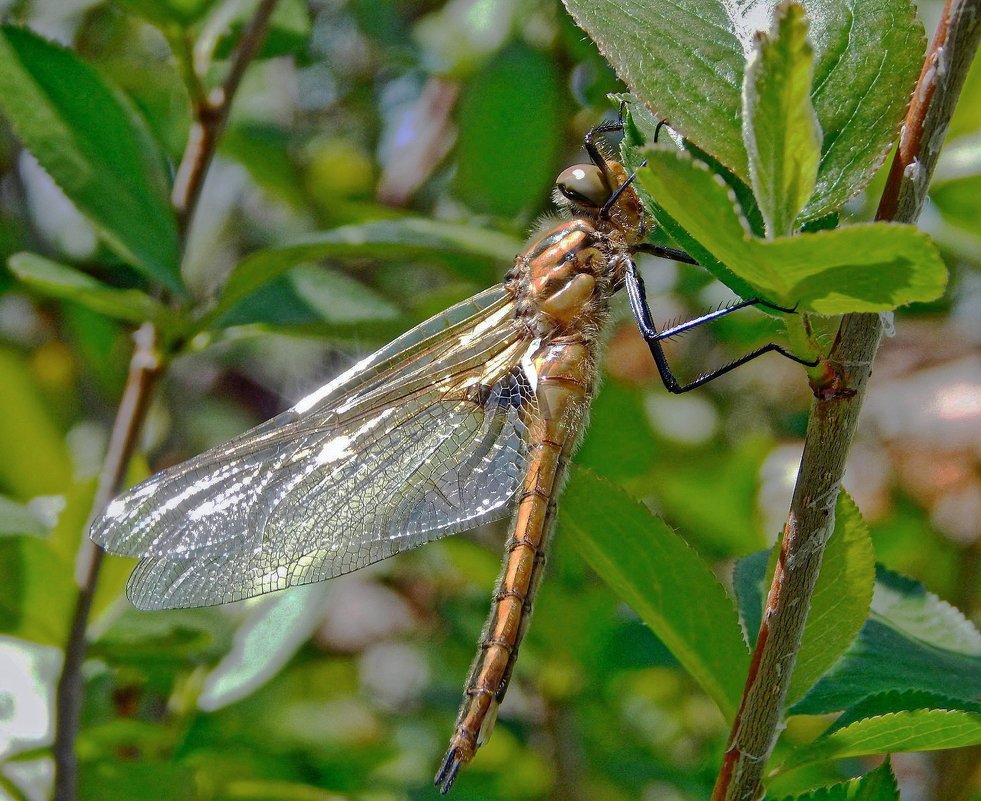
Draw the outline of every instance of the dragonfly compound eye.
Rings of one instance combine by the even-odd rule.
[[[611,196],[611,190],[607,183],[601,170],[596,165],[575,165],[564,170],[557,178],[555,185],[559,192],[566,198],[577,205],[588,208],[602,208]]]

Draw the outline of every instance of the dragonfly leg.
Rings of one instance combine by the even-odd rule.
[[[685,332],[705,323],[718,319],[748,306],[759,305],[789,313],[795,311],[757,298],[742,301],[662,331],[656,329],[646,297],[643,281],[632,259],[627,266],[625,281],[630,305],[641,333],[648,345],[662,381],[670,392],[678,394],[692,390],[705,384],[766,353],[776,352],[800,364],[811,367],[816,366],[818,362],[802,359],[776,343],[769,343],[717,369],[701,375],[687,383],[679,382],[669,366],[661,344],[663,340]]]
[[[652,243],[642,243],[632,248],[637,252],[641,252],[646,253],[674,261],[699,266],[699,262],[682,250],[659,245]]]
[[[608,174],[608,168],[607,161],[596,142],[596,137],[606,133],[618,132],[624,130],[624,114],[626,105],[625,101],[621,101],[616,122],[603,123],[587,131],[584,138],[584,148],[593,164],[597,166],[604,174]]]

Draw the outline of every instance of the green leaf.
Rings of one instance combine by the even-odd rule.
[[[116,0],[132,12],[163,28],[176,24],[182,27],[189,27],[206,15],[214,4],[216,0]]]
[[[757,33],[743,82],[743,137],[749,159],[749,171],[755,196],[763,216],[769,238],[791,234],[795,229],[794,221],[809,199],[815,185],[820,155],[821,132],[811,101],[810,92],[813,73],[813,51],[807,40],[808,25],[801,4],[791,3],[778,8],[770,34]]]
[[[865,775],[848,781],[824,787],[797,796],[785,798],[781,801],[901,801],[897,782],[888,758],[879,767]],[[768,795],[765,801],[776,801]]]
[[[122,289],[109,286],[74,268],[45,258],[34,253],[22,252],[9,257],[8,264],[12,272],[23,282],[43,295],[77,303],[105,316],[136,323],[151,321],[164,330],[174,330],[178,325],[177,318],[167,307],[138,289]]]
[[[875,555],[868,529],[854,501],[842,489],[836,506],[835,530],[826,547],[786,700],[788,706],[801,699],[815,683],[843,654],[858,634],[866,618],[872,600],[875,577]]]
[[[765,585],[772,549],[754,552],[738,560],[734,568],[732,582],[745,635],[752,648],[755,644],[762,620],[762,615],[767,589]]]
[[[684,152],[659,148],[646,151],[648,166],[638,171],[638,182],[655,202],[654,216],[674,240],[738,294],[744,297],[762,296],[777,303],[823,314],[884,311],[912,302],[933,300],[942,293],[946,283],[946,269],[931,239],[912,226],[878,223],[865,224],[764,241],[751,236],[748,224],[735,207],[735,199],[723,181]]]
[[[582,468],[576,468],[561,501],[562,536],[569,536],[591,567],[633,608],[717,704],[730,722],[737,708],[749,662],[747,649],[730,599],[707,564],[676,533],[639,503],[614,485]]]
[[[63,191],[100,231],[104,239],[118,254],[147,276],[180,293],[178,229],[167,198],[168,185],[160,152],[137,117],[103,81],[95,70],[68,50],[20,27],[0,27],[0,109],[11,121],[15,131]]]
[[[825,733],[832,733],[864,719],[882,716],[889,713],[930,709],[952,711],[954,710],[981,714],[981,702],[974,700],[953,698],[927,690],[915,690],[906,692],[892,691],[870,695],[847,709],[832,724]]]
[[[6,579],[0,583],[0,632],[41,644],[63,647],[76,597],[75,570],[75,555],[90,513],[95,481],[71,485],[65,496],[65,504],[47,538],[19,537],[0,540],[0,572]]]
[[[934,647],[973,655],[981,658],[981,632],[958,610],[929,591],[919,582],[880,567],[877,572],[875,591],[872,603],[872,611],[874,618],[882,621],[909,637],[913,637]]]
[[[301,264],[274,282],[265,285],[237,305],[216,323],[223,327],[257,324],[276,328],[309,327],[319,325],[323,333],[355,333],[360,325],[362,334],[381,323],[382,330],[398,333],[403,323],[399,309],[366,285],[326,267]]]
[[[960,612],[925,590],[919,583],[879,568],[870,615],[856,640],[845,654],[790,712],[797,714],[820,714],[850,707],[870,695],[892,691],[924,690],[958,699],[975,699],[981,695],[981,635]]]
[[[23,536],[44,537],[48,531],[48,526],[39,514],[29,506],[18,503],[0,494],[0,537]]]
[[[274,9],[269,21],[268,30],[261,47],[255,58],[266,59],[302,53],[309,44],[312,27],[307,3],[303,0],[280,0]],[[254,13],[254,4],[239,4],[241,15],[225,27],[214,48],[214,59],[226,59],[230,57],[239,44],[250,14]]]
[[[858,721],[835,731],[795,750],[780,768],[781,772],[807,764],[826,760],[900,752],[940,750],[981,744],[981,714],[954,710],[915,710],[887,714]]]
[[[756,30],[767,30],[778,0],[738,5],[697,0],[563,0],[573,17],[589,34],[620,76],[642,102],[691,142],[720,161],[748,184],[750,179],[748,158],[742,136],[742,89],[746,60]],[[925,45],[923,32],[909,0],[881,0],[843,3],[836,0],[809,0],[804,4],[811,22],[809,40],[816,54],[811,97],[823,135],[821,158],[815,190],[801,218],[818,218],[836,209],[867,185],[884,159],[894,139],[919,70]]]
[[[507,236],[475,227],[410,218],[396,221],[379,221],[341,227],[299,239],[293,242],[256,252],[240,263],[231,274],[215,307],[208,316],[209,321],[221,320],[232,308],[261,287],[301,263],[328,258],[382,259],[390,261],[423,259],[454,264],[465,262],[472,277],[482,279],[497,271],[520,250],[521,243]]]

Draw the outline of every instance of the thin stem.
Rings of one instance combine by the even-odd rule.
[[[55,703],[56,719],[53,749],[55,764],[55,801],[76,801],[78,771],[75,742],[80,725],[84,688],[81,670],[87,647],[86,632],[104,553],[84,536],[76,558],[76,578],[79,590],[66,644],[64,661],[57,685]],[[246,68],[261,47],[276,0],[263,0],[240,41],[225,81],[206,102],[197,101],[194,105],[196,117],[177,175],[171,198],[186,247],[186,232],[231,105]],[[119,490],[143,424],[153,389],[165,369],[165,356],[160,353],[157,331],[148,321],[134,334],[136,345],[130,364],[128,377],[116,416],[92,511],[93,519]]]
[[[225,80],[204,99],[199,98],[194,101],[195,120],[191,128],[181,162],[176,175],[171,197],[181,230],[185,236],[220,137],[226,123],[232,102],[247,67],[258,52],[265,38],[271,16],[278,0],[262,0],[249,25],[243,33],[233,57]]]
[[[81,669],[86,650],[86,629],[104,553],[87,537],[83,537],[76,558],[76,579],[79,591],[66,645],[64,661],[56,690],[57,721],[53,749],[55,761],[55,801],[68,801],[76,796],[77,764],[74,743],[79,727],[84,690]],[[145,323],[134,335],[135,347],[122,397],[114,423],[92,510],[93,517],[106,506],[121,485],[144,420],[153,388],[162,368],[155,328],[151,323]]]
[[[828,361],[831,369],[825,381],[813,384],[815,392],[799,474],[746,684],[714,791],[712,801],[753,801],[762,795],[762,775],[780,728],[784,703],[825,546],[834,528],[834,507],[881,332],[880,318],[873,314],[851,314],[844,316]],[[981,36],[981,0],[948,0],[908,110],[899,146],[876,218],[909,223],[916,221],[957,98]]]

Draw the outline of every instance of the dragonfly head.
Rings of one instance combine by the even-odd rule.
[[[611,196],[612,191],[602,170],[593,164],[582,164],[572,166],[564,170],[556,179],[555,188],[565,201],[577,207],[593,210],[598,212]]]
[[[631,181],[622,164],[608,158],[602,168],[594,164],[573,165],[560,173],[555,183],[555,198],[557,203],[568,208],[574,215],[588,217],[598,222],[607,221],[626,235],[627,239],[632,242],[642,240],[644,225],[644,215],[642,203],[632,186],[623,186]],[[609,204],[615,194],[615,203]]]

